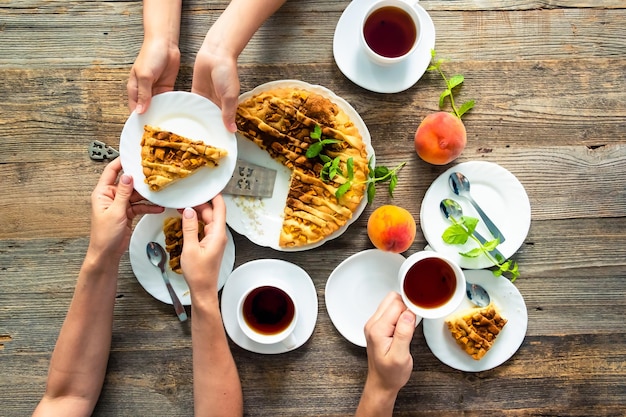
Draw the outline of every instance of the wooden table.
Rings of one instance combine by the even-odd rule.
[[[422,0],[437,28],[436,48],[448,72],[465,74],[466,80],[459,97],[476,99],[476,108],[464,117],[469,145],[455,163],[477,160],[496,162],[514,174],[524,185],[533,209],[529,235],[515,256],[523,275],[515,284],[525,298],[529,319],[525,340],[513,358],[493,370],[476,373],[459,372],[440,362],[427,348],[420,324],[410,349],[415,361],[413,375],[396,402],[397,416],[529,416],[624,416],[626,405],[626,136],[626,4],[623,0],[515,1]],[[142,40],[141,1],[5,1],[0,5],[1,188],[0,267],[0,416],[29,415],[43,393],[49,358],[72,295],[75,279],[88,243],[90,207],[88,198],[104,166],[87,158],[87,143],[98,139],[116,147],[128,113],[125,84]],[[236,233],[236,266],[258,258],[284,259],[306,269],[314,281],[320,303],[315,333],[304,346],[288,354],[263,356],[231,345],[243,384],[246,416],[347,416],[355,411],[367,370],[366,351],[349,343],[335,330],[326,311],[323,288],[331,271],[348,256],[372,247],[365,230],[368,217],[375,207],[388,203],[405,206],[418,220],[421,201],[431,182],[450,166],[428,165],[414,153],[413,135],[422,117],[436,110],[443,83],[436,73],[427,73],[415,86],[399,94],[376,94],[354,85],[337,68],[332,55],[333,30],[348,1],[289,1],[255,36],[239,60],[242,91],[276,79],[297,79],[327,87],[351,103],[364,119],[371,133],[378,163],[391,166],[406,160],[393,200],[380,189],[375,201],[343,236],[307,253],[285,253],[257,246]],[[192,415],[191,344],[189,327],[177,321],[171,307],[152,298],[138,285],[126,255],[121,266],[112,350],[103,392],[95,416]],[[190,90],[194,56],[207,30],[228,2],[185,0],[181,35],[182,63],[177,89]],[[418,226],[418,236],[406,256],[423,248],[426,242]]]

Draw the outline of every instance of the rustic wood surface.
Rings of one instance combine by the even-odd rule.
[[[525,187],[533,209],[530,233],[515,256],[523,276],[515,283],[526,300],[529,319],[526,337],[520,349],[510,360],[490,371],[467,374],[444,365],[429,351],[419,325],[411,349],[415,361],[413,375],[397,399],[395,416],[624,416],[626,405],[626,133],[626,5],[624,0],[499,1],[423,0],[419,3],[430,13],[437,29],[436,50],[449,61],[444,68],[467,77],[459,96],[477,99],[476,108],[464,117],[469,145],[457,162],[484,160],[498,163],[516,175]],[[90,193],[104,166],[87,158],[87,144],[95,138],[116,147],[127,115],[126,80],[142,41],[141,1],[81,1],[7,0],[0,2],[0,178],[0,416],[29,416],[43,392],[49,359],[72,294],[74,283],[88,242]],[[448,167],[427,165],[414,154],[413,135],[422,117],[436,109],[443,81],[429,72],[413,87],[399,94],[376,94],[356,86],[340,73],[331,53],[334,28],[348,1],[291,0],[257,32],[239,60],[242,92],[274,79],[297,79],[326,86],[352,104],[369,127],[378,162],[389,166],[408,160],[393,200],[380,190],[375,201],[343,236],[309,252],[284,253],[261,247],[236,234],[236,266],[257,258],[281,258],[305,268],[313,279],[319,300],[319,315],[313,335],[304,346],[287,354],[266,357],[231,345],[240,372],[247,416],[348,416],[355,410],[367,370],[366,352],[342,338],[330,322],[324,302],[324,285],[333,268],[350,255],[372,247],[364,227],[373,208],[388,203],[403,205],[419,220],[420,201],[431,182]],[[152,299],[135,280],[127,255],[122,260],[109,369],[95,416],[192,416],[191,343],[188,324],[179,324],[171,307]],[[182,64],[177,89],[190,90],[194,56],[208,28],[228,2],[185,0],[181,38]],[[419,230],[415,242],[405,256],[421,249],[427,243]]]

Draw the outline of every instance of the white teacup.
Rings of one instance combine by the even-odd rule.
[[[457,264],[445,256],[433,251],[420,251],[408,257],[401,266],[398,275],[401,295],[408,309],[418,316],[427,319],[432,319],[444,317],[455,311],[461,303],[465,295],[466,283],[464,273]]]
[[[287,348],[291,350],[296,344],[294,332],[298,319],[298,311],[294,297],[282,282],[276,281],[268,281],[260,285],[250,289],[239,299],[237,314],[239,326],[245,335],[252,340],[261,344],[272,344],[281,343]]]
[[[361,26],[361,43],[368,56],[372,61],[381,65],[391,65],[399,63],[408,58],[417,49],[422,37],[422,20],[415,7],[419,0],[379,0],[372,5],[365,14]]]

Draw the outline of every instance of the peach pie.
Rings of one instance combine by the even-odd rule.
[[[143,172],[145,176],[145,182],[152,191],[158,191],[169,185],[175,181],[191,175],[204,166],[217,166],[220,159],[224,158],[227,154],[226,150],[207,145],[202,140],[193,140],[168,131],[164,131],[151,126],[145,125],[141,143],[141,153]]]
[[[475,360],[480,360],[494,344],[496,338],[507,322],[500,314],[495,305],[492,303],[483,308],[473,308],[469,310],[462,311],[447,318],[445,321],[453,337],[462,349]]]
[[[289,191],[283,214],[283,220],[279,241],[279,247],[294,248],[318,242],[338,230],[349,221],[365,195],[369,169],[366,146],[358,129],[345,111],[329,98],[304,88],[277,88],[263,92],[241,102],[238,107],[236,121],[239,133],[266,151],[269,155],[292,171]],[[312,156],[307,156],[307,150],[312,146],[319,151]],[[329,160],[334,164],[333,175],[328,175]],[[342,193],[336,193],[343,184]],[[326,140],[323,146],[318,145],[322,140]]]

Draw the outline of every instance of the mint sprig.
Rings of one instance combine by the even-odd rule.
[[[406,165],[406,161],[391,169],[385,166],[378,166],[374,168],[372,165],[372,157],[368,162],[369,170],[367,184],[367,191],[368,203],[372,203],[376,193],[376,183],[389,181],[388,191],[390,196],[393,197],[393,192],[397,186],[398,180],[397,173]]]
[[[490,253],[500,244],[499,239],[496,239],[482,243],[474,236],[474,232],[479,220],[473,217],[463,216],[457,220],[452,216],[448,217],[453,224],[444,231],[442,238],[446,243],[451,244],[462,245],[466,243],[468,239],[472,239],[479,246],[467,252],[459,252],[460,255],[469,258],[475,258],[483,254],[493,263],[496,268],[492,272],[494,276],[500,276],[505,274],[510,274],[510,281],[514,282],[520,275],[517,262],[511,260],[507,260],[500,256],[495,257]]]
[[[440,67],[446,61],[443,59],[436,59],[436,54],[435,50],[431,50],[431,64],[427,69],[427,71],[437,71],[441,76],[446,84],[446,89],[441,94],[439,98],[439,108],[443,110],[446,98],[449,98],[453,113],[460,119],[465,113],[473,108],[475,104],[475,100],[470,100],[462,103],[460,107],[457,107],[454,99],[453,89],[462,85],[464,81],[464,76],[459,74],[453,76],[448,79]]]
[[[322,151],[326,145],[336,144],[341,142],[340,140],[330,139],[322,139],[322,130],[320,126],[316,125],[313,132],[310,133],[310,138],[317,140],[317,142],[313,142],[308,148],[305,154],[306,157],[310,159],[323,155]]]

